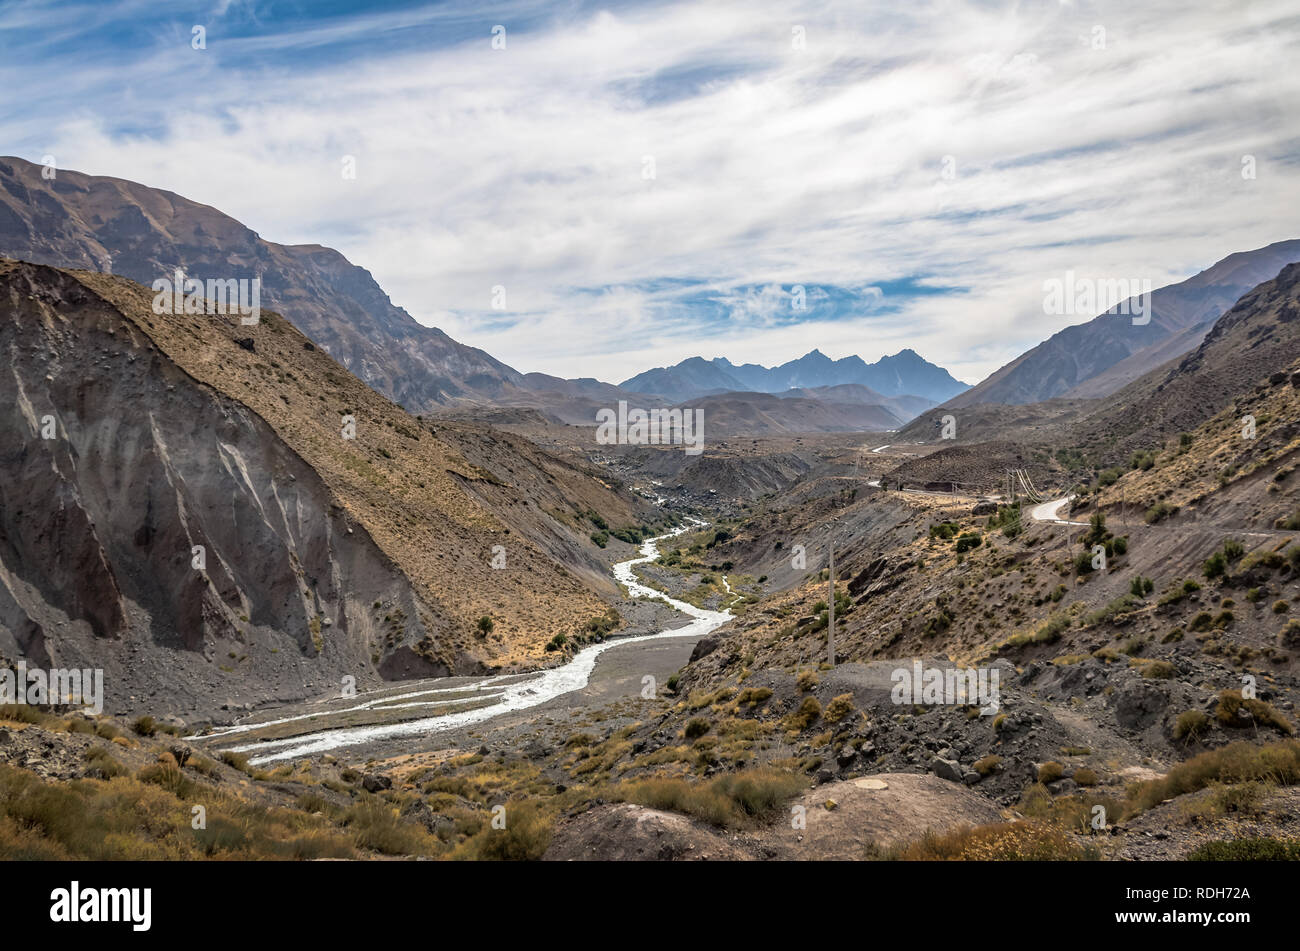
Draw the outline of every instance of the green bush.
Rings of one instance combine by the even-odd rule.
[[[716,826],[727,828],[740,828],[769,820],[782,810],[786,802],[806,788],[809,780],[797,774],[765,767],[718,775],[706,781],[690,781],[677,777],[655,777],[622,784],[612,789],[609,797],[616,801],[635,802],[653,809],[669,810],[693,816]]]
[[[1176,797],[1205,788],[1214,783],[1242,783],[1256,781],[1289,786],[1300,782],[1300,743],[1291,740],[1262,745],[1241,741],[1201,754],[1174,766],[1164,777],[1136,784],[1130,789],[1128,814],[1132,815]]]
[[[1167,661],[1156,660],[1141,665],[1141,673],[1142,677],[1150,679],[1171,679],[1176,675],[1177,671],[1176,667],[1171,663]]]
[[[106,748],[101,746],[90,746],[84,752],[84,758],[100,778],[107,779],[127,774],[128,770],[110,754]]]
[[[387,855],[427,855],[436,852],[437,842],[422,826],[401,819],[396,808],[381,800],[371,798],[353,805],[344,815],[343,823],[352,835],[357,846]]]
[[[1095,545],[1104,543],[1112,537],[1111,533],[1107,530],[1105,517],[1102,512],[1098,511],[1091,514],[1088,532],[1082,537],[1082,543],[1087,549]]]
[[[1176,514],[1179,510],[1179,506],[1174,506],[1162,501],[1151,506],[1145,513],[1144,520],[1147,524],[1155,524]]]
[[[553,835],[552,822],[534,804],[525,802],[506,803],[505,828],[494,828],[490,822],[483,825],[478,832],[461,844],[451,855],[455,859],[510,861],[538,861],[546,851]]]

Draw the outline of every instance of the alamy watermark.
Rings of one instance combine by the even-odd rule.
[[[602,408],[596,412],[596,442],[602,445],[684,445],[686,455],[699,455],[703,450],[704,412],[702,408],[644,409],[634,408],[629,410],[627,401],[619,400],[617,411],[611,408]]]
[[[1093,279],[1076,277],[1074,270],[1066,270],[1064,279],[1052,278],[1043,281],[1043,313],[1054,316],[1081,316],[1090,318],[1102,313],[1113,312],[1122,315],[1132,315],[1132,325],[1143,326],[1150,322],[1152,283],[1151,279],[1125,278]]]
[[[0,704],[72,706],[81,705],[88,712],[99,714],[104,711],[103,669],[54,668],[47,670],[27,667],[26,661],[18,661],[16,669],[0,668]]]
[[[51,921],[57,923],[129,923],[135,932],[145,932],[151,929],[152,888],[129,887],[112,888],[83,887],[78,880],[73,880],[68,888],[56,888],[50,892],[51,905],[49,916]]]
[[[151,285],[156,294],[151,307],[155,314],[184,314],[239,315],[241,324],[249,326],[258,325],[260,317],[261,278],[200,279],[188,277],[178,268],[171,278],[157,278]]]
[[[995,668],[924,667],[919,660],[913,662],[911,669],[898,667],[890,674],[894,685],[891,691],[891,699],[895,705],[966,705],[979,703],[981,716],[996,714],[1000,710],[999,670]]]

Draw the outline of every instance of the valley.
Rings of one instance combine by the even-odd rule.
[[[1035,352],[971,390],[908,350],[874,364],[813,353],[776,368],[691,359],[620,385],[468,369],[473,385],[429,390],[337,350],[355,326],[304,298],[273,280],[257,322],[203,308],[155,308],[152,290],[123,276],[16,259],[0,259],[0,345],[9,357],[0,490],[0,654],[5,662],[103,670],[105,711],[91,715],[66,704],[0,704],[0,851],[28,857],[958,860],[1199,858],[1292,848],[1300,760],[1295,721],[1300,689],[1300,262],[1240,289],[1294,250],[1288,241],[1240,256],[1152,298],[1158,337],[1091,354],[1089,365],[1054,371],[1044,399],[1025,379],[1053,362]],[[83,217],[78,241],[37,250],[55,262],[114,234],[93,211],[106,196],[216,225],[219,218],[140,189],[73,178],[60,206]],[[689,409],[705,423],[688,445],[602,432],[601,422]],[[997,696],[899,695],[914,672],[994,688]],[[196,797],[211,805],[219,834],[190,837],[178,817]],[[72,825],[15,818],[36,795],[55,798]],[[195,264],[192,246],[154,247],[142,270]],[[146,802],[160,820],[145,837],[123,832]],[[938,389],[906,393],[901,366]],[[79,823],[118,831],[94,839],[72,834]],[[22,169],[0,168],[11,198]],[[981,387],[1007,400],[967,403]]]

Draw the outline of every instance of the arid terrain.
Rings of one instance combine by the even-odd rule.
[[[0,500],[0,651],[5,667],[98,668],[109,685],[102,711],[43,701],[0,704],[0,854],[13,858],[483,858],[569,860],[1223,859],[1300,855],[1300,743],[1295,736],[1300,677],[1300,262],[1242,291],[1225,278],[1198,304],[1195,280],[1166,295],[1156,337],[1128,341],[1048,384],[1045,399],[988,403],[880,394],[859,383],[699,396],[714,423],[703,449],[601,441],[582,401],[636,392],[588,380],[478,380],[475,400],[385,384],[393,366],[362,376],[311,335],[338,317],[263,311],[257,321],[159,307],[153,291],[119,275],[0,259],[0,346],[8,355]],[[95,212],[128,198],[161,223],[200,213],[180,200],[73,178],[59,207],[86,227],[30,249],[58,259],[116,234]],[[1233,281],[1256,280],[1294,241],[1224,260]],[[1050,374],[1059,340],[993,382]],[[708,371],[687,362],[646,385],[708,387]],[[0,184],[21,199],[21,168],[4,166]],[[198,803],[209,817],[197,836],[187,817]],[[304,303],[281,287],[286,312]]]

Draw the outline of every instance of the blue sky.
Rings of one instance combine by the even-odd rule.
[[[1295,210],[1300,206],[1300,14],[1291,0],[1173,3],[919,0],[915,3],[540,3],[32,2],[0,1],[0,152],[167,188],[228,212],[271,241],[329,244],[372,272],[398,305],[520,369],[616,380],[694,355],[776,365],[816,347],[836,359],[854,352],[870,361],[908,346],[973,382],[1076,318],[1044,315],[1043,282],[1071,270],[1082,276],[1178,281],[1231,252],[1300,236]],[[1257,176],[1242,178],[1243,156],[1253,156]],[[193,27],[205,29],[205,49],[192,48]],[[494,26],[505,27],[505,48],[492,47]],[[794,287],[806,288],[806,309],[795,308]],[[355,179],[340,173],[346,156],[355,161]],[[505,309],[491,306],[497,288],[505,287]]]

